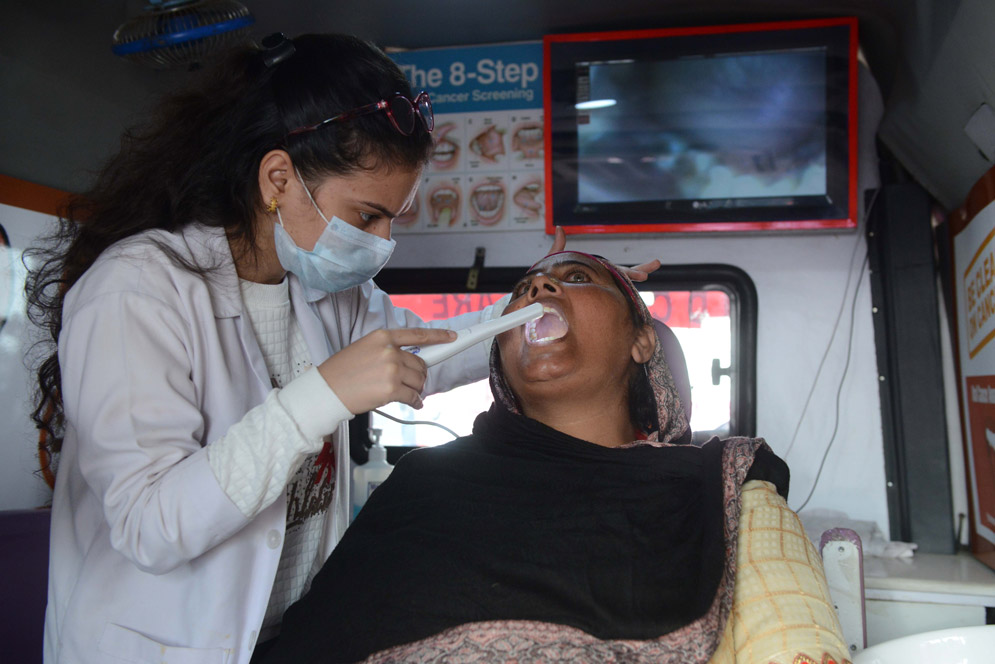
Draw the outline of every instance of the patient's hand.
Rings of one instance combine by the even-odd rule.
[[[626,275],[629,279],[635,282],[645,281],[650,273],[660,268],[662,263],[659,260],[655,259],[652,261],[632,267],[618,266]],[[547,255],[559,252],[564,251],[566,244],[566,236],[561,226],[556,226],[553,244]]]

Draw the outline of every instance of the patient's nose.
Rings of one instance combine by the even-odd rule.
[[[543,294],[550,293],[561,293],[561,286],[559,280],[545,273],[538,273],[532,280],[529,292],[530,298],[534,299]]]

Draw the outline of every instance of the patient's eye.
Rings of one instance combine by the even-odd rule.
[[[512,298],[517,298],[524,294],[528,289],[531,283],[531,277],[528,278],[524,278],[517,282],[513,288],[511,292]]]
[[[586,283],[591,281],[590,275],[585,270],[573,270],[565,275],[564,281],[570,283]]]

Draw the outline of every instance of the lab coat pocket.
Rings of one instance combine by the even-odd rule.
[[[99,644],[101,652],[127,662],[133,662],[137,664],[228,664],[231,660],[232,650],[223,648],[195,648],[168,646],[160,643],[140,633],[109,622],[104,631]]]

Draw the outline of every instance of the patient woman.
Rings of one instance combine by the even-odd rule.
[[[541,319],[500,335],[492,351],[491,385],[496,403],[477,418],[472,435],[439,447],[413,451],[401,459],[387,481],[376,490],[312,584],[310,591],[285,613],[281,636],[263,662],[632,662],[797,664],[803,662],[843,662],[844,649],[818,557],[786,502],[788,469],[761,439],[734,438],[687,446],[688,422],[647,309],[628,280],[608,261],[574,251],[545,257],[516,285],[509,311],[540,301],[546,313]]]

